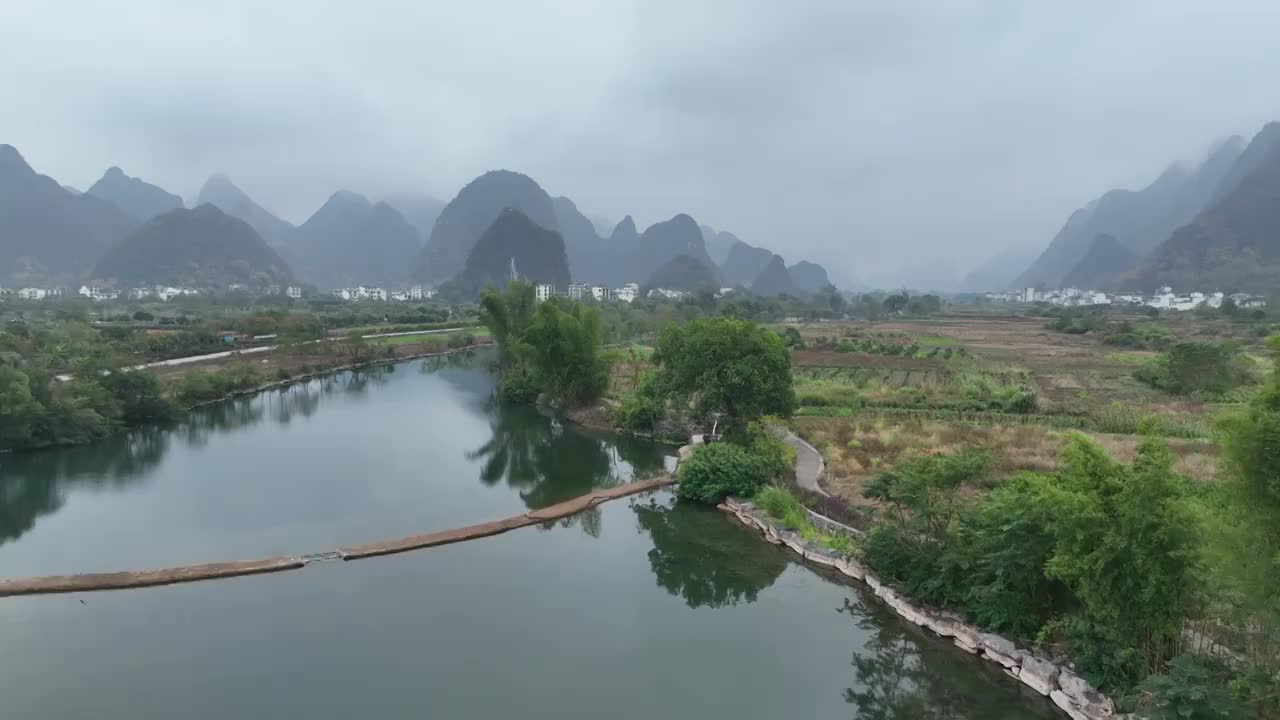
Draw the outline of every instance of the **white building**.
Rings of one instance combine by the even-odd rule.
[[[616,300],[629,303],[633,302],[639,294],[639,286],[635,283],[628,283],[622,287],[613,290],[613,295]]]
[[[17,294],[20,299],[29,300],[43,300],[49,295],[49,291],[43,288],[33,288],[32,287],[19,289]]]
[[[592,287],[586,283],[576,282],[568,285],[568,298],[575,300],[580,300],[584,299],[592,293]]]
[[[1024,289],[1022,298],[1022,302],[1028,303],[1032,303],[1036,301],[1036,292],[1033,287],[1029,287]]]
[[[421,300],[433,298],[438,292],[433,288],[424,288],[420,285],[414,285],[408,289],[408,296],[410,300]]]
[[[199,290],[193,288],[166,286],[156,286],[154,292],[155,296],[163,301],[167,302],[175,297],[193,295],[199,295]]]
[[[603,302],[612,299],[613,293],[611,289],[606,286],[595,285],[590,288],[591,295],[596,301]]]
[[[302,299],[303,291],[300,286],[288,286],[286,289],[286,296],[292,299]]]
[[[360,299],[365,299],[382,301],[386,301],[388,297],[387,291],[383,288],[379,287],[365,286],[360,286],[357,290]]]
[[[661,297],[672,300],[679,300],[683,298],[685,294],[683,291],[663,288],[655,288],[650,290],[649,297]]]
[[[555,289],[553,285],[547,284],[535,284],[535,300],[540,303],[548,300],[555,295]]]
[[[1244,293],[1235,293],[1229,296],[1239,309],[1258,309],[1266,307],[1266,300],[1260,297]]]
[[[114,300],[119,297],[119,292],[114,290],[98,287],[90,287],[83,284],[77,293],[96,302],[101,301]]]

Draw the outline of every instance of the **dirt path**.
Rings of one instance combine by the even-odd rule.
[[[829,494],[821,488],[818,482],[825,470],[824,460],[819,452],[811,445],[793,432],[788,431],[785,441],[796,450],[796,476],[797,484],[802,488],[819,494],[825,497]]]

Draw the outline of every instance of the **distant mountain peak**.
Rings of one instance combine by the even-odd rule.
[[[35,175],[34,171],[26,161],[18,150],[14,146],[5,144],[0,144],[0,172],[9,175],[23,174],[24,175]]]
[[[95,279],[127,285],[169,284],[202,287],[223,287],[231,283],[276,284],[290,281],[293,277],[287,265],[246,222],[227,214],[212,204],[204,203],[192,209],[176,209],[152,219],[111,247],[98,263],[93,273]]]
[[[182,198],[159,187],[128,175],[118,166],[109,167],[104,175],[87,190],[86,194],[100,198],[114,205],[139,222],[143,222],[184,205]]]
[[[564,289],[570,282],[570,272],[564,241],[559,232],[541,226],[518,208],[507,207],[500,210],[493,222],[482,234],[469,253],[463,270],[458,279],[461,286],[471,291],[477,291],[487,285],[504,286],[513,270],[523,279],[538,283],[547,283]]]
[[[751,285],[751,291],[762,296],[794,295],[798,294],[794,281],[786,267],[785,262],[780,255],[774,254]]]
[[[509,207],[518,209],[537,225],[549,230],[560,231],[553,200],[539,184],[527,175],[509,170],[493,170],[484,173],[464,186],[440,213],[417,263],[414,277],[419,280],[438,282],[454,277],[464,269],[471,251],[502,210]]]
[[[247,222],[264,240],[273,245],[279,245],[293,228],[291,224],[279,218],[253,200],[224,173],[216,172],[207,179],[196,200],[196,204],[211,203],[226,213]]]
[[[405,279],[421,246],[419,232],[399,211],[386,202],[371,204],[366,196],[347,190],[336,191],[301,225],[289,233],[281,251],[299,276],[322,287],[394,283]]]
[[[111,203],[98,198],[69,192],[51,178],[36,173],[13,145],[0,145],[0,284],[8,285],[71,282],[79,278],[108,245],[122,237],[137,224],[135,220]]]
[[[634,220],[632,216],[628,214],[622,220],[617,223],[610,236],[611,240],[617,241],[620,238],[634,238],[638,237],[638,231]]]

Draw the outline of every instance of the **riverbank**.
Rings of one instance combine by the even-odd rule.
[[[719,508],[746,526],[760,531],[768,542],[786,547],[807,562],[862,584],[904,620],[931,631],[939,637],[952,639],[955,645],[966,652],[998,665],[1008,675],[1047,697],[1073,720],[1107,720],[1115,716],[1115,704],[1069,668],[1017,646],[1014,642],[966,623],[958,615],[917,605],[886,583],[857,560],[815,543],[808,542],[799,534],[783,526],[754,504],[730,497]],[[813,522],[827,529],[843,531],[856,535],[859,531],[808,511]]]
[[[281,389],[293,385],[341,372],[354,371],[415,360],[449,356],[460,353],[479,350],[494,346],[492,342],[483,342],[441,351],[413,352],[392,357],[379,358],[353,363],[342,364],[306,372],[254,386],[235,390],[218,397],[186,405],[185,409],[190,410],[215,404],[240,397],[248,396],[271,390]]]

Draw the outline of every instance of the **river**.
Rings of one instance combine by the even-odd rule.
[[[511,718],[989,718],[1015,720],[1057,717],[1047,703],[989,666],[897,619],[860,590],[808,568],[713,510],[684,506],[664,492],[612,502],[566,521],[467,543],[359,562],[321,562],[295,572],[132,591],[0,599],[0,715],[13,718],[442,717]],[[455,358],[343,374],[202,409],[177,427],[145,429],[85,447],[0,457],[0,576],[130,569],[309,552],[499,518],[659,471],[670,462],[670,448],[568,428],[527,408],[503,407],[492,400],[493,382],[480,361]]]

